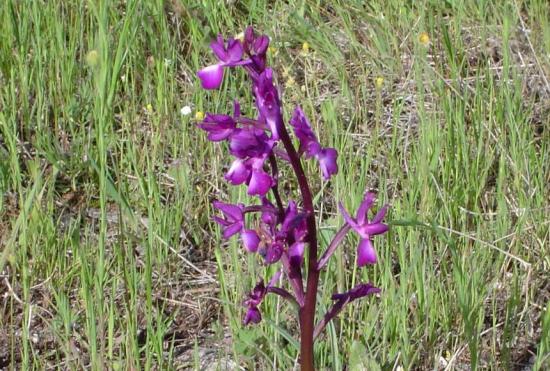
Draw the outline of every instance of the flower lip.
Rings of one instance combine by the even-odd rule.
[[[224,67],[220,64],[215,64],[206,67],[198,71],[197,74],[201,82],[202,88],[209,90],[218,89],[221,85],[223,79],[224,71]]]

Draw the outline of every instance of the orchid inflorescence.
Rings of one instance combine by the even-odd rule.
[[[208,133],[208,139],[215,142],[227,141],[230,154],[234,159],[224,177],[232,185],[246,184],[248,196],[258,196],[260,203],[249,206],[214,201],[213,206],[222,214],[213,218],[222,228],[224,240],[239,234],[246,251],[260,255],[267,266],[281,261],[282,268],[271,279],[267,286],[261,280],[243,302],[247,310],[244,319],[244,324],[257,323],[261,321],[260,303],[268,293],[274,293],[286,299],[298,308],[301,340],[300,360],[303,370],[313,370],[313,342],[325,327],[349,302],[380,291],[370,283],[359,284],[347,292],[332,295],[333,306],[314,327],[317,292],[320,272],[341,243],[349,230],[353,229],[361,238],[357,250],[357,266],[377,263],[377,256],[372,244],[372,236],[387,232],[388,226],[382,222],[387,209],[385,205],[369,222],[367,214],[374,204],[375,194],[367,192],[353,219],[339,203],[340,210],[346,223],[337,233],[322,256],[318,260],[316,223],[312,197],[308,181],[302,166],[302,159],[317,159],[323,179],[327,181],[338,172],[336,149],[321,146],[305,114],[299,106],[295,108],[289,122],[299,143],[298,149],[294,146],[284,122],[282,105],[278,89],[274,82],[274,71],[267,66],[267,53],[270,40],[266,35],[257,35],[252,27],[247,27],[242,40],[231,38],[225,41],[221,35],[209,45],[220,62],[201,69],[197,74],[204,89],[217,89],[221,86],[226,68],[243,67],[252,81],[252,88],[258,113],[256,118],[243,117],[238,101],[233,102],[233,115],[207,113],[198,126]],[[297,178],[301,194],[301,204],[291,200],[284,204],[278,189],[278,165],[280,161],[290,164]],[[277,286],[283,276],[289,280],[291,291]],[[305,271],[304,254],[308,250],[306,287],[304,289],[304,277]]]

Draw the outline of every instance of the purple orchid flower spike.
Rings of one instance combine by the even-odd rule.
[[[258,250],[260,239],[256,232],[250,229],[245,229],[244,216],[244,206],[240,204],[237,205],[225,203],[218,201],[214,201],[213,206],[222,212],[224,219],[216,216],[212,217],[216,222],[222,226],[224,239],[228,239],[237,233],[241,233],[241,238],[246,249],[250,252],[254,252]]]
[[[345,239],[348,232],[353,228],[361,237],[357,250],[357,265],[374,264],[377,259],[371,237],[387,232],[388,226],[382,222],[387,209],[386,205],[370,220],[366,217],[374,202],[374,193],[367,193],[353,219],[339,203],[340,210],[346,222],[335,235],[319,259],[318,254],[319,243],[313,193],[303,166],[303,160],[314,159],[318,162],[324,180],[329,180],[338,170],[336,148],[322,147],[301,107],[296,107],[289,122],[300,144],[297,149],[285,124],[280,93],[273,70],[267,66],[267,55],[270,39],[265,35],[257,35],[252,27],[247,27],[242,40],[218,38],[210,45],[219,62],[200,70],[197,74],[204,89],[216,89],[221,87],[226,67],[242,67],[250,78],[257,111],[255,119],[241,116],[240,105],[235,101],[233,115],[209,114],[198,126],[206,132],[210,141],[217,142],[225,141],[233,159],[224,177],[232,185],[246,185],[248,195],[260,196],[261,204],[249,205],[214,202],[214,207],[223,214],[213,219],[221,225],[224,240],[239,234],[246,251],[259,253],[265,266],[280,263],[282,267],[266,286],[261,279],[243,302],[246,311],[243,321],[245,325],[262,322],[260,305],[268,293],[278,294],[295,306],[300,326],[300,364],[303,371],[314,371],[314,341],[328,323],[349,303],[360,298],[381,291],[369,283],[359,285],[346,292],[333,294],[334,305],[316,325],[315,321],[320,275],[330,258]],[[279,171],[279,162],[290,165],[298,183],[301,199],[297,202],[281,197],[293,192],[279,190],[279,180],[288,173]],[[276,286],[283,273],[292,292]],[[247,228],[247,222],[253,223],[254,228]],[[286,185],[293,182],[281,182]]]
[[[369,192],[367,192],[357,212],[357,218],[353,219],[346,211],[341,203],[339,203],[339,208],[346,222],[360,235],[361,239],[358,246],[357,253],[357,263],[359,267],[369,264],[375,264],[377,260],[376,252],[371,241],[371,237],[375,235],[382,234],[388,231],[388,225],[381,223],[387,211],[388,205],[386,205],[381,209],[378,212],[373,219],[369,222],[367,215],[368,211],[372,208],[376,194]]]
[[[307,118],[301,108],[297,106],[290,121],[291,126],[293,126],[296,137],[300,140],[300,145],[299,152],[307,159],[312,158],[316,158],[319,162],[324,180],[330,179],[330,177],[338,172],[337,159],[337,151],[333,148],[328,147],[322,148],[316,137]]]

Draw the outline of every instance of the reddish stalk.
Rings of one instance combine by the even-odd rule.
[[[302,371],[314,371],[314,335],[316,303],[319,277],[319,271],[317,268],[317,242],[316,223],[312,197],[310,188],[299,157],[284,124],[283,119],[280,113],[277,118],[280,138],[283,143],[289,157],[292,168],[297,178],[303,201],[303,206],[307,214],[307,225],[308,231],[307,240],[309,248],[308,259],[308,269],[307,282],[304,305],[300,309],[299,315],[300,329],[300,362]]]

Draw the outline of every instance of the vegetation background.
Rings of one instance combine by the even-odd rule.
[[[214,60],[207,45],[217,34],[236,35],[250,24],[271,37],[269,56],[283,90],[286,118],[297,103],[302,105],[325,144],[339,149],[340,173],[329,183],[313,183],[323,242],[327,242],[343,222],[335,207],[337,200],[354,210],[366,189],[377,190],[380,202],[391,203],[392,232],[376,241],[380,264],[359,271],[354,268],[356,237],[351,236],[323,274],[320,313],[330,304],[330,293],[350,287],[356,281],[370,280],[383,289],[382,295],[352,304],[329,328],[316,347],[319,369],[457,369],[541,370],[550,368],[550,3],[545,0],[300,1],[76,0],[3,0],[0,11],[0,369],[291,369],[297,365],[296,324],[292,311],[275,297],[262,304],[265,320],[258,327],[242,328],[242,297],[265,272],[256,256],[247,255],[236,241],[223,244],[217,226],[211,222],[211,199],[246,200],[243,188],[229,188],[221,178],[229,162],[222,147],[211,145],[194,125],[203,112],[230,113],[233,98],[240,99],[245,114],[254,115],[247,82],[240,70],[227,74],[221,91],[203,92],[194,73]],[[295,183],[289,176],[283,187],[290,196]],[[308,164],[308,172],[317,180],[318,170]]]

